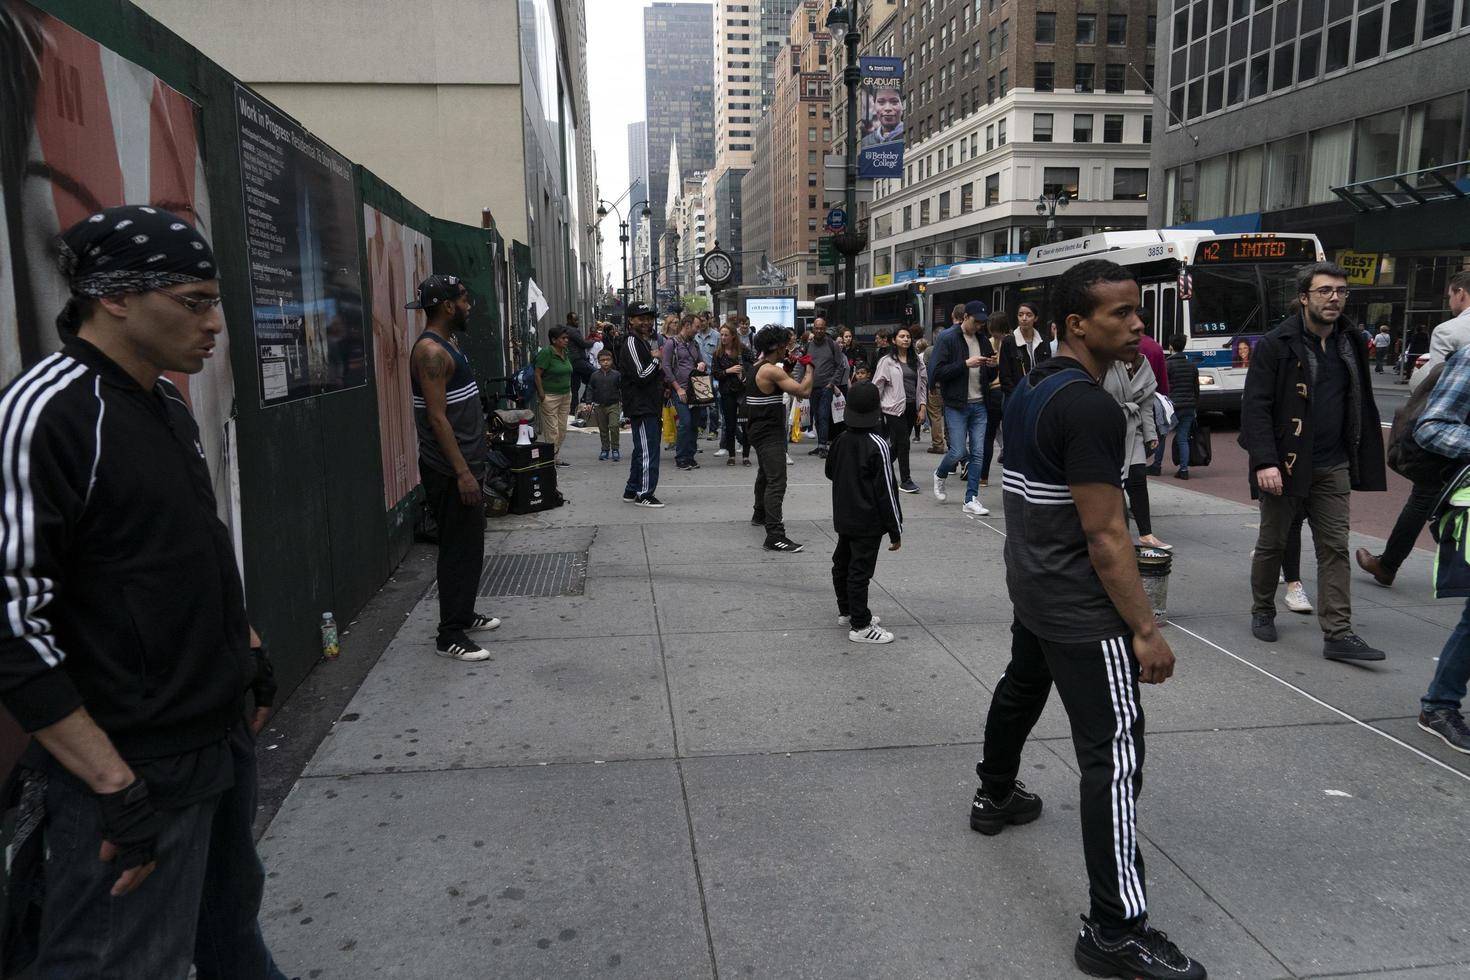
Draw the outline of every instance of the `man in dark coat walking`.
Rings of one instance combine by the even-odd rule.
[[[1252,494],[1260,501],[1261,523],[1252,566],[1252,634],[1264,642],[1275,642],[1275,596],[1283,552],[1297,507],[1304,507],[1312,531],[1318,563],[1318,618],[1325,637],[1323,656],[1331,660],[1380,661],[1386,656],[1352,632],[1348,544],[1350,491],[1386,491],[1385,461],[1380,421],[1372,390],[1364,335],[1343,314],[1348,292],[1346,270],[1326,262],[1304,267],[1298,275],[1298,312],[1262,338],[1253,352],[1244,389],[1240,441],[1248,453]]]

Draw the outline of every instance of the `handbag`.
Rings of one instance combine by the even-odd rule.
[[[688,386],[686,388],[686,403],[690,406],[706,406],[714,403],[715,399],[713,381],[708,373],[696,371],[690,373]]]
[[[831,406],[832,418],[834,422],[840,422],[845,420],[845,409],[846,399],[844,394],[839,388],[833,391],[831,402]]]
[[[662,439],[665,444],[672,445],[676,441],[677,433],[677,411],[672,405],[665,404],[662,411]]]
[[[1436,598],[1470,597],[1470,487],[1466,486],[1470,468],[1462,468],[1458,477],[1452,480],[1437,504],[1431,523],[1431,532],[1436,544],[1434,567],[1434,594]]]
[[[1211,430],[1206,426],[1196,424],[1191,434],[1190,443],[1190,460],[1191,466],[1209,466],[1212,459],[1211,438]]]

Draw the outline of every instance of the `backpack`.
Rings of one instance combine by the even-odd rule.
[[[1414,440],[1413,433],[1446,365],[1442,362],[1433,367],[1405,404],[1395,414],[1389,435],[1387,453],[1387,463],[1395,472],[1417,484],[1442,486],[1460,466],[1460,462],[1423,448]]]

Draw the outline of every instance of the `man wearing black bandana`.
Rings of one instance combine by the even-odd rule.
[[[25,371],[0,393],[0,508],[0,586],[7,615],[0,618],[0,700],[34,739],[22,764],[27,788],[44,799],[44,889],[36,974],[49,976],[185,977],[194,961],[200,977],[281,977],[265,948],[256,920],[264,878],[251,836],[254,787],[253,738],[275,693],[267,658],[248,622],[230,534],[219,518],[194,419],[164,372],[198,373],[212,354],[223,326],[214,256],[197,230],[174,215],[146,206],[100,211],[62,234],[58,254],[73,296],[57,319],[66,347]],[[254,688],[257,711],[246,726],[245,692]]]

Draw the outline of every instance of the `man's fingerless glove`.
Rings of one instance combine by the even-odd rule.
[[[272,665],[266,648],[263,644],[259,647],[252,648],[256,671],[251,687],[256,707],[272,707],[277,694],[277,686]]]
[[[151,802],[147,785],[142,778],[137,778],[131,785],[116,793],[96,794],[101,808],[102,838],[115,846],[119,850],[113,862],[122,870],[148,864],[154,860],[156,843],[163,826],[163,819],[154,808]]]

